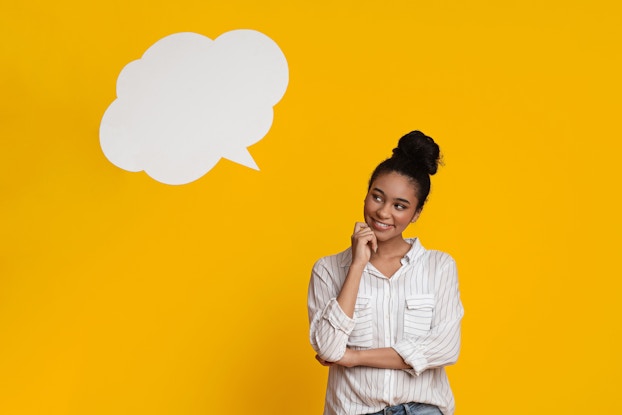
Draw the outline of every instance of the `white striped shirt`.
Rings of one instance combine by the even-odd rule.
[[[436,405],[446,415],[454,414],[454,400],[444,368],[457,360],[460,346],[460,322],[463,315],[463,308],[460,300],[455,262],[447,253],[424,249],[417,239],[406,239],[413,246],[402,260],[402,267],[389,279],[368,262],[360,282],[353,319],[347,316],[336,301],[351,263],[351,247],[336,255],[322,258],[314,264],[308,294],[308,305],[311,344],[319,356],[328,361],[337,361],[344,355],[346,347],[359,350],[388,347],[392,347],[411,368],[406,370],[382,369],[361,366],[349,368],[337,365],[330,366],[324,415],[356,415],[377,412],[385,407],[410,402],[426,403]]]

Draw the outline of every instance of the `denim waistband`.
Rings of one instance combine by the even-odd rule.
[[[409,409],[410,404],[401,404],[393,406],[389,406],[380,411],[375,413],[369,414],[367,415],[411,415],[411,411]]]
[[[367,415],[408,415],[441,414],[437,406],[419,403],[410,402],[410,403],[396,405],[394,406],[389,406],[378,412]]]

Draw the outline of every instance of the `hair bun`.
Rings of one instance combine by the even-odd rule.
[[[420,169],[430,175],[434,175],[437,171],[440,158],[440,151],[439,147],[432,138],[427,136],[421,132],[416,130],[409,133],[400,138],[398,143],[398,147],[393,150],[393,157],[404,157],[408,159],[413,163],[415,168]]]

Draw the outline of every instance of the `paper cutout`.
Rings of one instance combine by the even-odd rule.
[[[278,45],[264,34],[251,30],[235,30],[223,34],[214,40],[195,33],[178,33],[163,38],[148,49],[141,58],[128,64],[121,72],[117,81],[117,98],[106,110],[100,125],[100,141],[103,152],[112,163],[121,168],[133,172],[144,171],[155,180],[166,184],[177,185],[189,183],[205,175],[223,157],[248,167],[260,170],[246,148],[259,141],[268,133],[273,121],[273,106],[277,104],[285,93],[289,78],[287,62]]]

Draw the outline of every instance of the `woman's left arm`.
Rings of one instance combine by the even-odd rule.
[[[417,376],[427,369],[454,364],[457,360],[460,351],[461,323],[464,312],[460,297],[455,260],[448,255],[444,254],[443,263],[438,275],[435,276],[437,284],[435,291],[435,323],[426,334],[415,336],[405,336],[397,341],[392,347],[410,368],[409,373]]]

